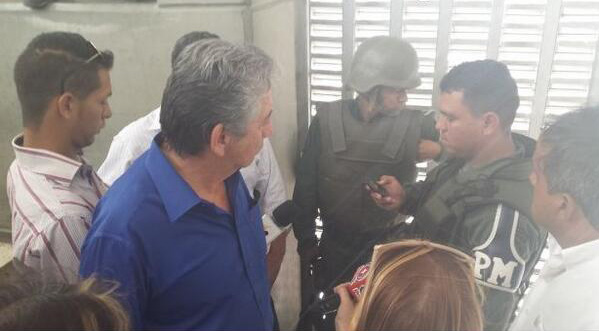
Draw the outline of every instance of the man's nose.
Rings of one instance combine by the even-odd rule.
[[[443,122],[443,116],[437,116],[435,123],[435,129],[439,130],[440,132],[441,128],[441,122]]]
[[[111,107],[108,103],[106,106],[106,109],[104,113],[104,119],[107,119],[111,117],[112,115]]]
[[[271,121],[269,121],[269,122],[264,128],[262,133],[264,138],[268,138],[272,136],[273,132],[273,126]]]
[[[435,128],[439,131],[440,131],[444,130],[445,126],[445,120],[444,116],[441,115],[436,117],[436,121]]]

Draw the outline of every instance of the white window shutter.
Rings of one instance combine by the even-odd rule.
[[[412,43],[419,56],[422,85],[408,93],[408,106],[421,109],[434,108],[439,80],[450,69],[461,62],[487,58],[497,59],[507,64],[518,85],[521,101],[513,127],[514,131],[537,137],[544,124],[559,115],[588,103],[599,103],[599,54],[597,54],[599,33],[599,0],[343,0],[310,0],[309,7],[310,106],[314,115],[314,104],[351,96],[349,91],[343,89],[343,79],[347,74],[354,50],[364,39],[378,35],[391,35],[401,37]]]
[[[518,133],[528,134],[530,129],[530,123],[538,73],[544,28],[546,20],[547,0],[505,0],[505,5],[500,34],[500,41],[498,55],[498,60],[506,64],[517,83],[520,97],[520,105],[512,129]]]
[[[343,53],[342,44],[342,27],[343,21],[342,0],[322,0],[320,1],[310,1],[308,6],[309,24],[308,39],[309,73],[309,95],[310,115],[315,115],[315,105],[321,102],[330,102],[341,98],[342,84],[342,57]]]
[[[556,43],[556,47],[552,65],[546,104],[544,111],[544,123],[553,121],[555,117],[567,112],[585,105],[591,92],[590,87],[592,82],[593,66],[596,60],[597,43],[599,35],[599,3],[595,1],[581,1],[563,0]]]
[[[406,0],[393,6],[401,6],[402,11],[397,19],[402,21],[401,32],[401,37],[412,44],[418,54],[422,84],[416,89],[409,91],[407,105],[414,108],[426,109],[430,109],[432,105],[432,97],[434,86],[434,78],[437,41],[437,35],[439,16],[439,0],[424,1],[412,0]]]

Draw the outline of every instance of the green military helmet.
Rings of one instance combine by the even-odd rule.
[[[412,46],[407,42],[398,38],[383,36],[379,36],[368,39],[361,43],[354,55],[347,83],[359,93],[366,93],[376,86],[381,85],[401,89],[410,89],[419,86],[421,82],[418,71],[418,60],[416,52]]]

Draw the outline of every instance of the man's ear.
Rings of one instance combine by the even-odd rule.
[[[493,112],[487,112],[482,115],[483,127],[483,133],[488,134],[489,134],[496,131],[501,129],[501,122],[497,114]]]
[[[575,219],[576,213],[579,212],[579,208],[574,198],[570,194],[566,193],[558,193],[556,199],[558,199],[556,203],[557,203],[557,219],[563,224]]]
[[[75,102],[78,102],[77,98],[70,92],[66,92],[59,96],[57,102],[58,107],[57,111],[60,116],[66,119],[69,119],[75,116],[75,111],[77,106]]]
[[[222,123],[220,123],[213,127],[210,136],[210,148],[212,152],[219,156],[223,157],[225,154],[227,144],[229,143],[230,137],[226,132]]]

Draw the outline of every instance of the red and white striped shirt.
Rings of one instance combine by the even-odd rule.
[[[90,165],[83,160],[78,161],[47,150],[22,147],[23,136],[19,135],[11,141],[16,157],[11,165],[7,177],[7,191],[11,210],[13,257],[26,265],[42,273],[44,279],[54,281],[74,282],[78,280],[78,272],[80,260],[80,249],[90,226],[93,212],[98,201],[108,188],[97,175]]]

